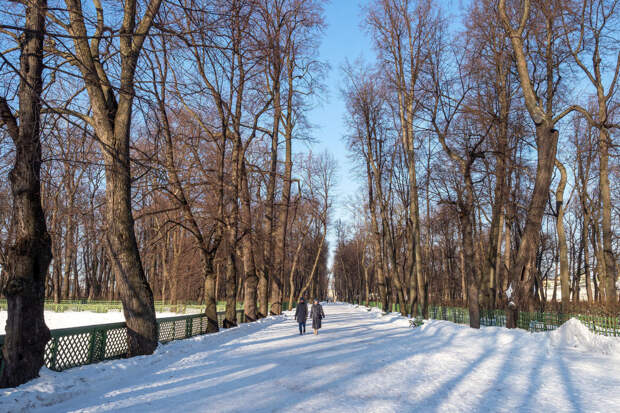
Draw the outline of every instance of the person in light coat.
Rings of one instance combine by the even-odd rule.
[[[323,309],[318,300],[319,299],[314,299],[314,302],[311,308],[310,318],[312,319],[312,327],[316,336],[322,325],[322,320],[325,316]]]

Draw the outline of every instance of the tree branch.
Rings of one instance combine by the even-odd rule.
[[[16,119],[11,110],[5,98],[0,96],[0,126],[3,124],[7,126],[8,132],[15,143],[19,138],[19,130]]]

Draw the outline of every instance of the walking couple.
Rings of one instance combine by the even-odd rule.
[[[303,297],[301,297],[297,305],[295,314],[295,318],[299,324],[299,329],[300,335],[305,334],[306,330],[306,320],[308,316],[308,308],[306,303]],[[325,316],[323,309],[318,300],[319,299],[314,299],[313,304],[311,308],[310,317],[312,320],[312,326],[315,335],[318,334],[318,331],[321,327],[321,321]]]

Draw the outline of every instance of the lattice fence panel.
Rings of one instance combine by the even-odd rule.
[[[52,360],[53,364],[49,366],[50,369],[59,371],[78,366],[88,364],[90,343],[92,333],[83,333],[79,334],[76,334],[58,337],[56,353],[55,358]]]
[[[197,317],[192,319],[191,320],[191,334],[192,336],[199,335],[202,333],[201,326],[201,322],[202,318],[207,318],[205,317]]]
[[[160,322],[159,324],[158,322],[159,328],[159,341],[163,343],[166,343],[173,340],[174,338],[174,329],[175,323],[173,322]]]
[[[105,359],[111,359],[125,357],[128,351],[127,340],[127,327],[108,330],[106,332],[105,351],[104,355]]]
[[[174,331],[173,340],[176,340],[185,338],[185,320],[181,320],[179,321],[175,321],[173,322],[174,326],[173,331]]]
[[[51,339],[46,345],[44,356],[44,363],[48,368],[58,371],[74,367],[111,359],[126,357],[128,352],[127,341],[127,329],[123,322],[114,324],[100,325],[89,327],[79,327],[71,329],[53,330]],[[165,343],[175,340],[206,333],[208,326],[208,318],[203,315],[189,315],[184,317],[176,317],[158,320],[159,342]],[[244,322],[245,318],[243,310],[237,310],[236,315],[238,324]],[[218,324],[221,329],[225,316],[224,312],[218,312],[217,316]],[[0,363],[2,363],[1,352],[4,336],[0,335]]]

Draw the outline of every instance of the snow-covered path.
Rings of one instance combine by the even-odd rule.
[[[500,328],[483,328],[478,331],[443,321],[432,321],[417,329],[408,328],[408,321],[395,315],[383,316],[347,305],[325,305],[326,319],[319,335],[299,336],[293,317],[274,317],[226,331],[160,346],[155,355],[92,365],[59,373],[43,370],[40,378],[16,389],[0,391],[0,411],[30,411],[53,412],[76,411],[180,412],[282,412],[286,411],[325,412],[531,411],[576,412],[587,411],[620,412],[620,340],[589,337],[577,327],[560,332],[535,334]]]

